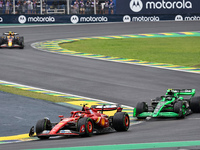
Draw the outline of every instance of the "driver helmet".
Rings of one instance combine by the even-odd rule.
[[[10,36],[14,36],[14,32],[10,31],[9,31],[8,35]]]
[[[174,92],[171,90],[170,89],[167,93],[167,95],[174,96]]]
[[[9,31],[8,35],[11,36],[12,35],[12,31]]]

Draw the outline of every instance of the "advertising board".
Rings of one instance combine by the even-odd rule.
[[[199,10],[200,2],[199,0],[117,0],[116,7],[116,14],[200,14],[200,8]]]

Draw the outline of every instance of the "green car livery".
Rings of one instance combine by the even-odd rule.
[[[139,102],[133,112],[133,117],[137,117],[139,119],[146,119],[146,117],[170,117],[183,118],[187,115],[191,114],[192,112],[195,113],[200,113],[200,96],[196,97],[194,97],[195,93],[195,89],[168,89],[166,94],[165,96],[157,97],[156,99],[150,100],[152,101],[150,106],[145,102]]]

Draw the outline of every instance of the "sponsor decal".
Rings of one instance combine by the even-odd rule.
[[[131,17],[129,15],[125,15],[123,18],[123,22],[131,22]]]
[[[141,16],[139,17],[134,17],[133,16],[132,21],[139,22],[143,21],[148,22],[153,22],[160,21],[160,18],[157,16]]]
[[[69,130],[60,130],[59,134],[60,133],[73,133]]]
[[[90,16],[88,17],[82,17],[80,18],[80,22],[108,22],[108,18],[104,16],[98,17],[94,17]]]
[[[175,16],[175,21],[199,21],[200,20],[200,16],[195,16],[197,15],[193,16],[188,16],[184,17],[180,15],[176,15],[178,16]]]
[[[28,17],[28,22],[55,22],[55,18],[50,16],[46,17],[42,17],[36,16],[38,17]]]
[[[26,16],[22,15],[21,14],[18,18],[19,23],[23,24],[26,23]]]
[[[49,134],[51,132],[47,130],[45,130],[41,133],[44,134]]]
[[[101,117],[98,117],[96,121],[95,122],[95,123],[99,123],[101,119]]]
[[[55,22],[55,18],[50,16],[46,17],[39,17],[41,16],[33,17],[29,17],[27,18],[26,16],[22,15],[21,14],[18,18],[19,23],[23,24],[27,22],[34,23],[38,23],[36,22],[40,23],[47,22],[45,23],[50,23]]]
[[[183,17],[181,15],[177,15],[175,18],[175,21],[183,21]]]
[[[1,16],[0,18],[0,22],[3,22],[3,18]]]
[[[144,22],[142,21],[147,22],[153,22],[160,21],[160,18],[157,16],[139,16],[135,17],[135,16],[131,18],[129,15],[125,15],[123,18],[123,22],[132,22],[130,21],[139,22]]]
[[[81,23],[96,22],[108,22],[108,18],[104,16],[98,17],[93,16],[83,17],[79,17],[81,18],[77,17],[79,16],[73,15],[70,19],[73,24],[75,24],[79,22]]]
[[[130,4],[130,9],[134,12],[139,12],[143,9],[143,5],[145,6],[144,8],[147,9],[170,9],[168,10],[173,9],[192,9],[192,2],[188,0],[169,1],[165,0],[153,1],[147,1],[144,5],[142,1],[143,0],[131,0],[129,6]]]
[[[183,19],[186,21],[199,21],[200,20],[200,16],[195,16],[187,17],[187,16]]]
[[[142,10],[143,6],[143,4],[141,0],[131,0],[129,6],[130,4],[130,9],[134,12],[138,12]]]
[[[157,1],[159,2],[150,1],[152,2],[148,1],[146,4],[146,9],[163,9],[161,8],[166,9],[177,9],[175,8],[180,9],[191,9],[192,7],[192,3],[189,1],[181,0],[183,1],[179,0],[181,1],[174,1],[174,2],[162,0],[163,1]]]
[[[75,15],[73,15],[73,17],[72,15],[70,19],[73,24],[75,24],[79,22],[79,17]]]

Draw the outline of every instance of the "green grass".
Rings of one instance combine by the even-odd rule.
[[[98,54],[103,55],[123,58],[136,59],[150,62],[171,64],[184,66],[195,67],[200,68],[200,37],[173,37],[167,38],[138,38],[116,39],[110,39],[106,40],[102,39],[98,39],[82,40],[70,43],[66,43],[60,44],[61,47],[67,49],[85,53]]]
[[[1,91],[14,94],[28,97],[38,99],[45,100],[57,103],[57,102],[61,102],[72,101],[72,100],[65,98],[55,96],[51,96],[46,94],[38,93],[30,91],[28,91],[12,87],[11,87],[0,85],[0,91]]]

